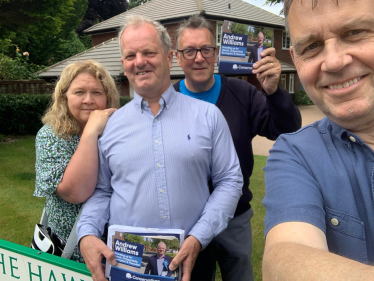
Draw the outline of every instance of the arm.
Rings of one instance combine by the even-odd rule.
[[[145,269],[144,274],[148,274],[149,276],[150,272],[151,262],[151,256],[150,259],[148,261],[147,265]]]
[[[372,280],[374,272],[374,267],[363,264],[340,256],[329,252],[328,249],[325,234],[320,229],[310,224],[299,222],[288,222],[279,224],[271,229],[267,234],[263,262],[263,280],[286,280],[290,281],[295,280],[303,280],[307,281],[318,280]]]
[[[100,145],[101,140],[99,140],[99,173],[96,188],[92,196],[83,204],[81,216],[77,224],[78,244],[81,252],[84,258],[88,268],[92,274],[93,280],[98,281],[105,280],[101,260],[104,255],[112,265],[116,264],[114,253],[99,239],[103,234],[105,225],[109,218],[110,210],[110,202],[113,191],[110,181],[111,179],[111,174],[108,162],[106,158],[103,154]]]
[[[56,189],[56,194],[66,201],[75,204],[81,203],[87,200],[92,195],[97,181],[98,173],[98,144],[97,146],[98,137],[102,132],[106,124],[109,117],[116,109],[110,108],[111,109],[97,110],[91,113],[88,121],[83,131],[78,147],[67,166],[62,178]]]

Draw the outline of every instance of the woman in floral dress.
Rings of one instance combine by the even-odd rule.
[[[45,210],[48,215],[48,226],[66,241],[69,236],[74,224],[82,202],[86,201],[92,194],[96,185],[98,170],[98,138],[104,129],[109,116],[119,107],[119,96],[114,82],[108,71],[100,64],[90,60],[82,62],[76,62],[69,65],[63,70],[52,97],[52,104],[41,121],[45,124],[39,131],[36,137],[36,184],[34,196],[46,198]],[[76,261],[85,262],[76,247],[71,258]]]

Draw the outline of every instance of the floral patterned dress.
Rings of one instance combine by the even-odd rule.
[[[62,178],[64,172],[71,158],[76,150],[80,140],[80,136],[73,135],[71,139],[64,139],[56,136],[51,127],[47,126],[43,126],[39,131],[36,137],[36,177],[35,190],[33,195],[39,197],[46,197],[46,201],[45,208],[48,215],[48,226],[61,237],[67,241],[76,219],[76,217],[82,204],[72,204],[64,200],[57,195],[55,191]],[[76,246],[71,258],[72,260],[84,263],[84,260]]]

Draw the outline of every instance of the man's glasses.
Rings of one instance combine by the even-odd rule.
[[[215,53],[216,47],[203,47],[205,48],[198,49],[194,49],[190,48],[182,50],[177,50],[177,51],[182,53],[184,58],[188,60],[191,60],[196,58],[197,54],[197,52],[200,52],[203,58],[208,58],[213,57]]]

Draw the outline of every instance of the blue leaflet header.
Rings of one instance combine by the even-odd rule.
[[[124,240],[114,239],[114,251],[116,260],[121,263],[139,268],[141,268],[142,260],[143,255],[144,245],[125,241]]]

